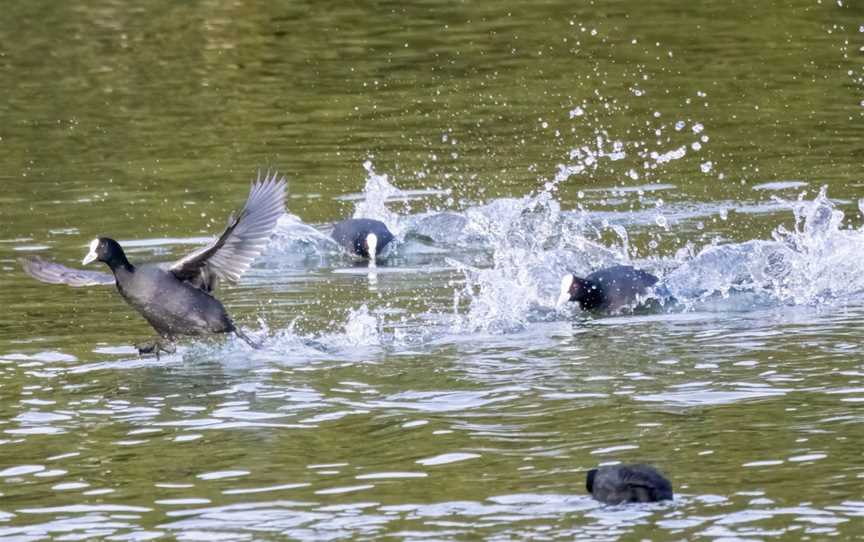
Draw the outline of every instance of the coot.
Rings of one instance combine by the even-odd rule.
[[[627,465],[606,466],[587,471],[586,489],[597,500],[606,504],[639,503],[654,502],[673,499],[673,493],[671,483],[660,473],[654,468],[648,465],[637,464]]]
[[[369,260],[373,262],[395,238],[383,222],[372,219],[355,219],[351,218],[340,222],[335,225],[332,234],[333,239],[347,251],[352,254]]]
[[[576,301],[582,310],[614,311],[633,304],[639,295],[643,295],[658,282],[658,277],[630,266],[614,266],[596,271],[583,278],[568,273],[562,278],[560,295],[558,301],[558,306],[568,301]]]
[[[115,284],[122,297],[146,319],[160,336],[138,347],[140,353],[175,352],[173,342],[180,336],[195,336],[233,332],[254,348],[260,347],[236,326],[220,301],[211,295],[219,279],[236,282],[266,246],[279,218],[284,212],[286,181],[275,174],[259,178],[252,184],[246,204],[239,214],[230,218],[228,226],[216,241],[174,262],[133,265],[128,259],[119,243],[107,237],[94,238],[81,264],[98,260],[108,265],[112,274],[74,269],[36,257],[20,260],[25,272],[42,282],[68,285],[74,287]]]

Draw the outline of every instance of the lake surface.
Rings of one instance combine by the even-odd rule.
[[[0,29],[0,540],[262,540],[291,539],[514,540],[851,539],[864,537],[864,343],[864,232],[859,202],[864,190],[864,3],[852,1],[729,2],[430,2],[289,3],[185,2],[5,2]],[[35,253],[77,267],[91,238],[108,234],[124,243],[133,261],[171,260],[209,240],[242,203],[259,169],[283,171],[291,183],[288,207],[268,251],[238,285],[224,286],[218,294],[240,325],[266,345],[256,352],[235,338],[182,342],[176,355],[140,359],[131,346],[153,332],[111,287],[78,289],[40,284],[23,275],[16,258]],[[612,263],[631,263],[661,276],[655,301],[630,313],[601,317],[554,307],[561,276],[568,271],[583,274]],[[584,493],[585,471],[616,462],[650,462],[671,477],[677,499],[659,505],[601,506]],[[398,235],[399,245],[375,273],[338,252],[327,236],[333,221],[352,215],[384,219]]]

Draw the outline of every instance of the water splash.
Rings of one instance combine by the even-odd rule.
[[[381,342],[380,324],[378,318],[371,314],[366,304],[355,310],[350,310],[344,330],[344,339],[349,345],[358,346],[379,346]]]
[[[364,198],[358,201],[355,207],[353,218],[367,218],[379,220],[385,223],[390,230],[397,236],[402,232],[400,215],[392,211],[387,207],[386,202],[401,195],[401,190],[392,184],[387,174],[380,174],[375,171],[371,161],[367,160],[362,164],[367,173],[366,183],[363,190]]]
[[[828,303],[864,293],[864,272],[859,256],[864,250],[864,228],[852,229],[844,226],[844,215],[829,198],[824,187],[811,202],[801,197],[795,202],[775,201],[791,210],[795,221],[791,231],[781,224],[775,229],[771,239],[721,245],[711,244],[695,254],[689,249],[680,251],[674,258],[659,258],[634,262],[639,266],[655,270],[668,269],[655,295],[675,297],[677,310],[705,309],[708,301],[735,296],[742,306],[790,304],[799,305]],[[464,285],[454,295],[455,328],[462,332],[511,332],[523,329],[529,322],[561,318],[550,306],[562,273],[567,272],[583,273],[613,264],[632,263],[627,230],[622,226],[605,224],[602,230],[591,231],[595,224],[582,214],[562,213],[552,190],[548,190],[520,199],[498,200],[466,212],[466,219],[486,232],[493,253],[491,267],[482,269],[452,260],[465,277]],[[612,231],[620,241],[619,245],[605,246],[591,237]]]
[[[827,187],[823,186],[818,195],[812,202],[804,200],[803,195],[791,205],[795,218],[795,225],[792,232],[780,225],[773,234],[774,240],[786,249],[785,266],[790,272],[773,283],[780,299],[798,304],[811,304],[856,294],[864,291],[864,271],[860,257],[864,250],[864,229],[847,229],[843,227],[844,215],[827,196]]]
[[[844,228],[844,215],[827,196],[827,190],[824,186],[812,201],[805,200],[802,194],[795,202],[783,202],[793,213],[795,226],[790,230],[781,224],[773,231],[772,240],[756,240],[738,244],[708,246],[669,275],[666,282],[671,292],[677,299],[689,302],[703,300],[716,295],[727,296],[735,292],[748,291],[762,294],[777,303],[798,305],[826,303],[864,292],[864,268],[859,257],[864,249],[864,228],[852,229]]]
[[[328,255],[339,252],[339,246],[330,236],[303,222],[298,216],[287,213],[280,218],[267,250],[261,259],[265,266],[271,267],[298,266],[302,267],[317,260],[319,262]]]
[[[561,277],[566,273],[586,274],[593,269],[618,263],[631,263],[629,235],[624,225],[604,221],[599,225],[593,223],[589,214],[580,206],[576,213],[563,213],[556,198],[559,185],[575,176],[595,172],[603,162],[618,162],[628,157],[625,142],[610,138],[605,131],[599,131],[593,144],[574,148],[569,155],[570,163],[559,165],[556,174],[536,193],[520,199],[503,199],[466,211],[467,220],[486,236],[492,251],[492,268],[478,269],[465,265],[459,266],[465,277],[465,286],[454,296],[454,311],[457,315],[456,329],[467,331],[511,331],[523,328],[528,321],[554,318],[556,313],[553,309]],[[636,155],[651,169],[666,162],[682,158],[687,152],[680,149],[661,154],[634,145]],[[606,232],[610,232],[618,239],[619,246],[606,246],[598,241]],[[467,311],[460,315],[459,311],[463,301],[467,303]],[[629,179],[639,179],[637,175],[629,175]]]
[[[587,273],[592,267],[627,260],[626,254],[617,252],[589,239],[584,234],[584,223],[576,217],[563,215],[552,190],[546,189],[535,195],[517,199],[497,200],[487,205],[470,209],[465,213],[470,221],[487,234],[492,250],[492,268],[480,269],[455,261],[451,261],[464,274],[465,284],[454,296],[455,330],[462,332],[484,331],[491,332],[509,332],[522,329],[528,322],[553,318],[555,299],[561,276],[567,272]],[[467,304],[467,309],[460,315],[462,306]],[[626,239],[626,231],[619,233]]]

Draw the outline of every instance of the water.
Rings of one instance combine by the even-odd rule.
[[[860,442],[864,388],[860,323],[864,315],[861,198],[862,6],[853,2],[681,4],[672,2],[424,4],[246,6],[241,4],[156,2],[142,9],[107,1],[85,5],[9,2],[0,21],[0,304],[0,538],[11,540],[145,540],[164,536],[184,540],[399,539],[851,539],[861,536],[864,503]],[[182,343],[175,355],[139,359],[130,345],[150,335],[147,325],[109,288],[74,289],[39,284],[22,275],[15,258],[33,252],[75,266],[96,234],[121,240],[133,260],[167,260],[185,254],[219,231],[259,169],[278,168],[290,177],[289,208],[268,251],[240,283],[218,293],[234,317],[266,347],[256,352],[234,338]],[[554,307],[561,276],[617,263],[637,264],[662,278],[651,307],[599,319]],[[584,495],[584,472],[600,463],[650,462],[672,477],[675,503],[605,507]],[[382,219],[398,234],[399,245],[373,272],[340,253],[326,235],[333,222],[351,214]]]

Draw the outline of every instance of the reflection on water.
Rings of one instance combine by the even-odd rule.
[[[819,312],[807,306],[793,311],[768,311],[611,318],[584,325],[565,322],[538,324],[519,334],[440,337],[418,348],[349,343],[351,323],[342,342],[324,337],[333,353],[307,357],[295,337],[285,356],[277,345],[252,353],[241,344],[192,346],[159,361],[134,359],[126,349],[102,349],[102,362],[91,363],[50,352],[3,357],[3,380],[21,383],[16,400],[4,402],[3,444],[27,462],[12,461],[0,472],[6,497],[15,501],[4,536],[74,533],[89,537],[113,534],[136,537],[166,533],[218,533],[232,539],[254,539],[257,532],[330,539],[397,532],[410,537],[436,532],[455,537],[483,528],[488,534],[550,532],[562,537],[590,531],[600,540],[659,526],[671,536],[772,536],[799,529],[828,535],[864,513],[856,492],[864,472],[854,465],[859,449],[850,431],[862,421],[856,405],[864,400],[859,345],[848,338],[864,307]],[[589,499],[582,489],[584,470],[601,462],[647,459],[671,471],[679,497],[673,505],[604,508]],[[799,494],[801,468],[814,483],[811,494]],[[364,308],[355,322],[373,317]]]
[[[212,2],[184,5],[159,1],[146,10],[103,0],[82,6],[10,2],[0,23],[0,162],[4,185],[0,203],[0,539],[147,540],[378,539],[816,539],[857,537],[864,512],[860,442],[864,388],[860,323],[864,317],[861,276],[860,161],[860,8],[832,3],[686,5],[668,2],[573,6],[562,2],[337,6],[309,2],[261,6]],[[219,292],[234,316],[265,348],[255,352],[234,338],[182,343],[174,355],[140,359],[130,345],[151,332],[112,290],[44,286],[22,276],[15,258],[34,251],[74,265],[95,235],[111,234],[143,260],[171,259],[213,236],[259,167],[289,172],[291,198],[269,251],[239,284]],[[561,274],[628,262],[659,274],[658,305],[602,318],[554,308]],[[600,463],[651,462],[671,476],[677,500],[660,505],[602,506],[585,495],[584,472]],[[333,222],[352,214],[385,220],[399,242],[373,272],[341,253],[328,236]]]

